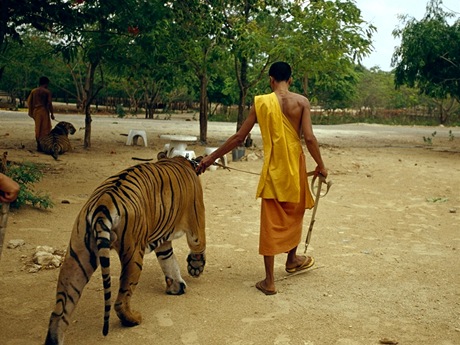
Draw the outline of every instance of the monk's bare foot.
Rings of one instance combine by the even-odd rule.
[[[293,273],[299,271],[304,270],[313,266],[315,262],[314,258],[309,256],[297,255],[296,254],[295,260],[292,261],[294,262],[286,262],[286,271],[289,273]]]
[[[267,285],[266,282],[266,280],[263,280],[256,283],[256,288],[262,292],[266,295],[273,295],[277,293],[277,291],[274,285],[274,284]]]

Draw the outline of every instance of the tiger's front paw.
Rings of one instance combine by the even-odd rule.
[[[181,277],[181,281],[175,281],[175,280],[171,278],[166,276],[165,278],[166,284],[166,293],[169,295],[181,295],[185,293],[186,291],[186,284]]]
[[[188,270],[189,274],[193,277],[197,277],[203,272],[205,264],[205,254],[196,254],[190,253],[187,258],[188,266]]]

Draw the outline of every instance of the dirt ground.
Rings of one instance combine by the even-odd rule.
[[[198,280],[188,276],[186,270],[187,247],[185,237],[175,241],[175,251],[188,287],[185,296],[169,296],[164,293],[164,278],[154,255],[147,256],[139,285],[133,297],[133,307],[143,314],[143,324],[133,328],[123,328],[112,311],[109,336],[102,337],[103,307],[102,280],[98,269],[87,286],[66,333],[66,344],[173,344],[196,345],[215,344],[238,345],[370,345],[390,341],[404,345],[415,344],[460,345],[460,128],[444,128],[394,127],[358,124],[338,126],[316,126],[315,130],[333,185],[328,195],[320,201],[308,254],[316,258],[316,266],[307,272],[290,276],[284,271],[285,255],[277,255],[275,265],[278,295],[264,296],[253,285],[264,276],[263,259],[258,255],[259,201],[254,197],[259,176],[246,172],[259,172],[262,167],[260,134],[256,128],[252,133],[256,148],[245,151],[248,158],[234,163],[228,154],[229,166],[240,170],[215,170],[202,174],[207,221],[207,263],[204,274]],[[46,334],[49,315],[53,309],[58,269],[42,269],[35,273],[29,272],[31,258],[37,246],[47,245],[60,250],[66,249],[74,219],[93,189],[108,176],[137,163],[131,157],[154,158],[167,142],[160,138],[161,134],[199,135],[199,125],[191,115],[173,116],[171,120],[146,120],[139,118],[94,117],[92,125],[92,146],[88,151],[83,148],[83,128],[70,138],[75,150],[55,160],[51,157],[35,152],[33,121],[23,112],[0,112],[0,150],[7,151],[10,161],[45,163],[45,175],[35,189],[49,194],[56,205],[50,211],[27,207],[10,211],[3,253],[0,263],[0,343],[5,345],[42,344]],[[236,124],[208,123],[209,146],[216,146],[235,131]],[[129,129],[145,129],[149,146],[125,146]],[[72,122],[78,129],[84,126],[83,115],[56,115],[57,119]],[[113,291],[117,290],[120,264],[112,252]],[[26,244],[14,249],[6,248],[8,241],[22,239]],[[204,152],[204,145],[188,144],[199,155]],[[304,240],[311,214],[308,210],[304,223]],[[308,159],[309,170],[314,168],[312,160]],[[422,138],[432,138],[432,146]],[[303,241],[298,250],[303,253]]]

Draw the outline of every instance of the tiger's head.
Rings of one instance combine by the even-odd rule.
[[[58,123],[53,130],[55,130],[61,132],[61,133],[66,135],[70,134],[73,135],[76,131],[75,127],[70,123],[68,122],[62,121]]]

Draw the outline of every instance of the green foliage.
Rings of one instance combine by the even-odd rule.
[[[401,17],[402,22],[406,25],[401,29],[394,30],[393,35],[401,38],[401,45],[396,49],[392,59],[392,64],[395,68],[395,82],[397,86],[406,85],[417,88],[423,93],[433,98],[444,99],[450,96],[460,101],[460,19],[451,26],[447,20],[455,15],[442,10],[442,0],[431,0],[427,6],[427,12],[422,20],[418,21],[413,18]]]
[[[44,32],[55,32],[61,29],[60,25],[67,25],[71,28],[76,20],[73,1],[33,1],[17,0],[8,2],[6,1],[1,3],[2,20],[0,34],[0,46],[11,41],[21,41],[21,35],[25,26],[33,27],[37,30]]]
[[[448,201],[449,199],[446,197],[432,197],[430,198],[426,198],[426,201],[432,203],[443,203]]]
[[[352,105],[357,108],[364,107],[371,109],[406,109],[415,107],[421,105],[426,107],[429,103],[429,97],[419,94],[418,90],[409,88],[406,86],[402,86],[397,89],[394,86],[394,74],[391,72],[385,72],[376,67],[369,69],[359,66],[357,70],[359,80],[356,89],[356,96]]]
[[[22,46],[8,37],[8,48],[0,53],[0,67],[5,66],[0,88],[24,100],[42,73],[50,77],[53,96],[61,101],[72,98],[84,109],[96,100],[111,98],[110,110],[120,116],[127,112],[137,114],[140,108],[144,108],[146,118],[154,118],[155,107],[160,104],[166,113],[171,110],[172,103],[181,103],[199,112],[200,128],[205,136],[205,121],[235,121],[234,114],[236,109],[238,123],[243,121],[255,94],[270,92],[266,68],[275,60],[286,60],[293,66],[293,84],[291,90],[307,95],[313,103],[331,111],[313,116],[316,123],[341,123],[360,122],[394,124],[416,124],[435,125],[440,121],[452,125],[460,123],[459,105],[451,99],[434,101],[405,84],[394,90],[394,73],[357,66],[361,58],[370,52],[374,26],[362,20],[361,12],[353,0],[310,1],[304,2],[281,0],[259,1],[219,0],[166,2],[157,0],[143,1],[132,0],[103,2],[94,0],[73,1],[51,6],[53,2],[39,6],[19,0],[18,4],[9,1],[11,21],[6,24],[19,24],[21,10],[25,19],[36,11],[41,17],[28,19],[32,26],[24,25],[18,33]],[[460,40],[450,41],[457,36],[433,37],[427,29],[449,33],[439,16],[433,15],[420,25],[423,39],[429,43],[431,51],[439,55],[441,47],[451,54],[443,41],[449,41],[453,49]],[[334,110],[348,108],[360,109],[357,113]],[[433,19],[436,23],[423,31],[429,20]],[[454,61],[451,55],[443,55],[441,59]],[[125,110],[115,105],[121,102],[125,105]],[[13,25],[7,30],[17,30]],[[416,49],[423,49],[423,43]],[[197,101],[202,105],[198,110]]]
[[[353,111],[354,110],[318,112],[313,111],[311,116],[313,124],[318,125],[333,125],[338,124],[361,123],[393,125],[401,125],[410,126],[414,125],[423,126],[435,126],[439,125],[437,119],[433,117],[424,115],[415,115],[408,112],[401,113],[394,110],[379,109],[374,112],[376,113],[365,110]],[[460,126],[460,121],[456,123],[452,123],[453,126]]]
[[[319,95],[318,99],[325,100],[323,95],[334,97],[338,99],[327,99],[332,103],[340,103],[349,96],[343,93],[347,86],[352,85],[353,77],[350,78],[351,65],[371,52],[372,36],[376,28],[362,19],[361,12],[353,1],[311,1],[308,7],[299,2],[294,2],[291,11],[294,19],[289,22],[292,38],[288,42],[290,48],[286,48],[286,57],[289,61],[293,61],[293,67],[295,78],[301,80],[301,92],[311,98]],[[335,92],[331,79],[341,83],[340,90]],[[318,92],[312,88],[312,80],[314,79]]]
[[[225,112],[217,112],[211,116],[210,115],[208,121],[217,122],[237,122],[238,117],[238,113],[237,109],[233,108],[234,109],[230,108]]]
[[[116,109],[117,117],[120,118],[124,118],[126,115],[126,113],[124,109],[122,104],[118,104],[116,105]]]
[[[435,136],[436,136],[437,132],[435,130],[431,135],[431,137],[427,137],[423,136],[423,139],[426,144],[431,145],[432,145],[433,142],[432,141]]]
[[[32,185],[35,183],[40,181],[43,176],[42,167],[33,163],[27,162],[20,165],[15,165],[8,168],[7,174],[20,185],[20,191],[17,200],[11,204],[12,207],[19,208],[26,204],[30,204],[34,207],[44,208],[42,209],[52,208],[54,205],[49,196],[35,192]]]

